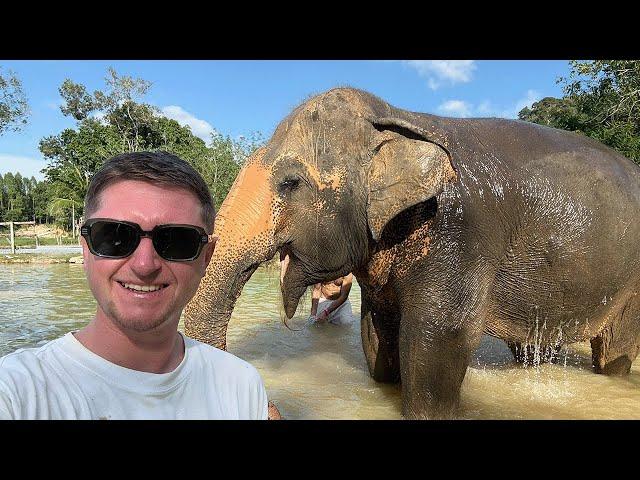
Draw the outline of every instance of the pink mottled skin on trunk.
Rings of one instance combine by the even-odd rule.
[[[245,281],[238,281],[239,273],[236,269],[248,255],[252,255],[251,262],[259,263],[268,259],[267,256],[273,248],[273,238],[275,227],[273,209],[275,198],[269,187],[270,169],[260,162],[264,149],[256,152],[242,169],[216,217],[214,233],[219,239],[210,264],[196,294],[185,310],[185,331],[188,336],[226,350],[226,330],[235,302],[241,291]]]

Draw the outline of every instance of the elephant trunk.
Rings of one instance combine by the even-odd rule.
[[[202,281],[199,289],[184,311],[185,333],[190,337],[223,350],[227,348],[226,339],[227,327],[237,299],[241,293],[243,287],[257,267],[257,265],[241,271],[234,269],[229,271],[208,269]]]
[[[268,177],[271,172],[259,162],[262,150],[258,150],[242,169],[221,207],[216,219],[214,234],[219,237],[211,261],[196,293],[184,311],[185,332],[188,336],[222,349],[226,349],[226,337],[227,327],[234,307],[243,287],[260,264],[270,259],[276,252],[274,237],[274,215],[271,210],[273,203],[273,195],[269,187]]]

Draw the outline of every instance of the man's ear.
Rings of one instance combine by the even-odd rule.
[[[89,250],[85,238],[81,236],[80,241],[82,249],[83,261],[83,268],[86,272],[89,256],[92,255]]]

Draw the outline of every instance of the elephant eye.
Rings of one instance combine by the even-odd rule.
[[[300,183],[300,177],[286,177],[278,186],[278,190],[281,195],[284,195],[293,191],[297,189]]]

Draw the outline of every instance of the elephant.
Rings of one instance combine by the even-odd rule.
[[[400,109],[367,92],[348,87],[332,89],[304,101],[277,126],[270,140],[247,160],[221,206],[215,224],[218,245],[198,291],[185,310],[185,333],[224,350],[229,319],[241,289],[259,265],[279,254],[282,266],[280,286],[286,316],[291,319],[307,286],[354,272],[361,289],[361,335],[364,354],[370,375],[378,382],[400,382],[403,419],[454,418],[459,416],[461,386],[472,354],[484,333],[506,341],[519,361],[537,353],[542,362],[564,345],[590,339],[595,373],[627,375],[640,347],[640,167],[613,150],[586,136],[517,120],[494,118],[450,118]]]

